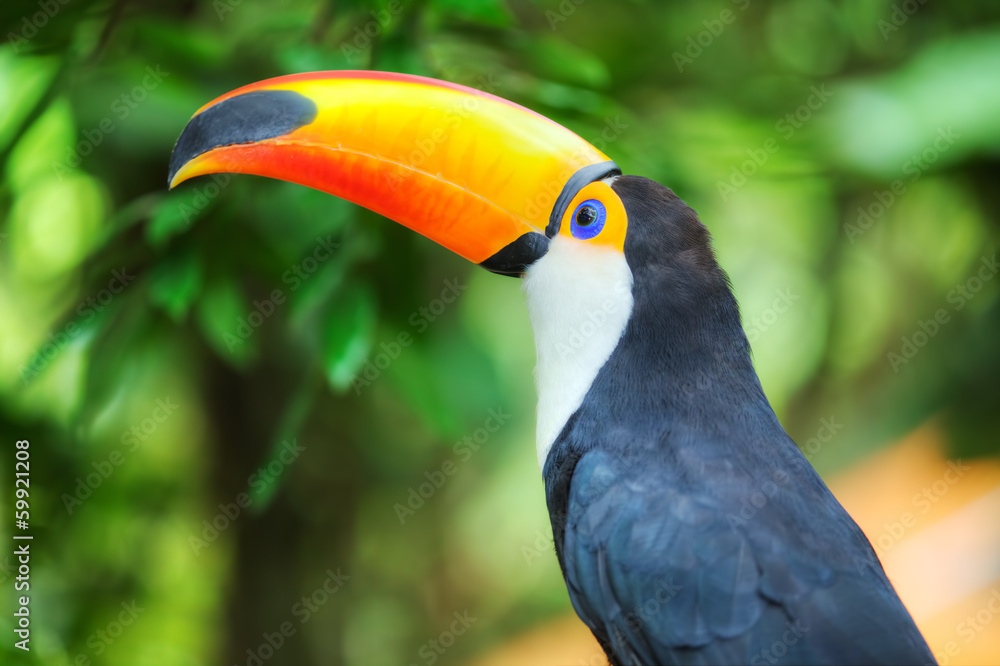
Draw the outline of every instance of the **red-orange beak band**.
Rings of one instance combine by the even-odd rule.
[[[583,186],[620,170],[604,154],[570,131],[536,113],[501,98],[466,87],[417,76],[377,72],[333,71],[279,77],[239,88],[200,108],[183,131],[171,156],[169,182],[171,188],[194,176],[222,172],[256,174],[306,185],[352,201],[400,223],[494,272],[518,276],[546,251],[549,242],[544,230]]]

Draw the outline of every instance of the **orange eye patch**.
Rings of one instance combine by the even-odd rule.
[[[624,251],[624,242],[628,224],[627,215],[623,204],[618,196],[608,184],[602,181],[598,181],[583,187],[568,205],[560,226],[560,234],[591,243],[596,243]]]

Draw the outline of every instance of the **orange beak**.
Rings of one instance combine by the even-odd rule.
[[[543,116],[501,98],[463,86],[417,76],[379,72],[331,71],[277,77],[231,91],[198,110],[181,134],[171,156],[169,182],[171,188],[192,177],[219,172],[255,174],[302,184],[347,199],[407,226],[473,262],[500,274],[519,275],[545,252],[549,243],[545,231],[553,218],[557,225],[567,204],[584,185],[620,171],[608,157],[575,134]]]

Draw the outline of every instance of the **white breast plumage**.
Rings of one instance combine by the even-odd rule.
[[[551,242],[548,253],[529,267],[524,280],[524,285],[537,353],[536,384],[538,396],[536,444],[540,468],[544,466],[549,450],[569,418],[579,407],[597,374],[621,339],[633,306],[631,271],[623,254],[609,247],[557,235]]]

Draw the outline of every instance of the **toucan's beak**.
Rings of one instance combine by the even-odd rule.
[[[330,71],[280,77],[245,86],[224,95],[198,110],[182,133],[170,158],[170,188],[194,176],[222,172],[255,174],[299,183],[350,200],[407,226],[473,262],[500,274],[518,275],[547,251],[546,229],[554,218],[556,228],[568,203],[583,186],[619,170],[609,158],[574,133],[536,113],[495,96],[455,84],[415,76],[378,72]]]

